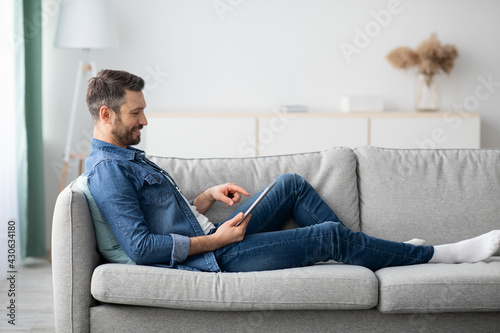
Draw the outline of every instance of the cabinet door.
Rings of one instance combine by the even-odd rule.
[[[258,138],[258,154],[262,156],[269,155],[298,153],[325,150],[332,147],[339,146],[354,148],[358,146],[366,146],[368,142],[368,120],[365,118],[351,118],[305,117],[290,118],[284,117],[264,117],[259,119]]]
[[[150,119],[148,125],[144,129],[144,142],[142,146],[148,155],[190,158],[235,157],[255,157],[255,149],[245,149],[245,144],[255,147],[256,118],[226,118],[192,117],[156,117]]]
[[[443,117],[435,118],[375,118],[371,120],[371,139],[370,144],[374,146],[392,148],[480,148],[480,117],[462,117],[459,115],[450,115],[444,114]]]

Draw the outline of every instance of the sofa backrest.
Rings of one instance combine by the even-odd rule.
[[[404,150],[369,147],[360,147],[355,149],[358,165],[358,179],[359,185],[361,230],[373,236],[399,241],[403,241],[416,237],[423,238],[431,245],[456,241],[478,235],[493,229],[500,229],[500,150]]]
[[[353,151],[348,148],[333,148],[320,152],[266,157],[246,158],[224,158],[190,159],[155,157],[150,157],[152,161],[156,163],[171,175],[189,200],[194,198],[203,191],[212,186],[228,182],[234,182],[246,189],[251,194],[257,193],[276,177],[285,173],[296,173],[302,176],[314,186],[320,196],[332,207],[339,218],[349,227],[354,230],[359,231],[358,193],[356,179],[356,161]],[[236,209],[236,205],[230,208],[221,203],[216,203],[207,215],[213,222],[223,222]],[[248,198],[244,197],[242,203]]]

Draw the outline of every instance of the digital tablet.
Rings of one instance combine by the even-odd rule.
[[[265,196],[277,182],[275,179],[271,184],[269,184],[254,202],[245,212],[243,218],[234,226],[239,226],[244,219],[248,216],[257,205]]]

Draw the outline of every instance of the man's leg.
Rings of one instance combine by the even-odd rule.
[[[254,211],[244,241],[237,243],[216,251],[222,269],[230,271],[265,270],[309,265],[321,261],[333,260],[349,264],[361,265],[374,270],[384,267],[429,262],[473,262],[487,259],[500,248],[500,230],[458,243],[436,246],[437,254],[432,246],[412,246],[425,244],[424,240],[413,240],[403,243],[388,241],[368,236],[360,232],[354,232],[344,226],[332,210],[303,178],[294,174],[287,174],[279,177],[276,185]],[[302,228],[275,233],[291,215]],[[235,214],[246,209],[256,199],[257,195],[245,203]]]
[[[277,178],[277,183],[266,196],[255,208],[252,213],[252,217],[247,228],[247,235],[261,232],[265,232],[281,230],[285,222],[291,217],[302,227],[313,225],[326,221],[341,222],[340,220],[330,207],[325,203],[310,184],[306,182],[304,178],[295,174],[285,174]],[[244,211],[253,203],[260,193],[257,193],[237,210],[230,218],[234,217],[238,213]]]
[[[408,244],[383,240],[368,236],[360,232],[354,232],[339,222],[326,222],[306,227],[281,231],[259,233],[246,236],[244,240],[214,251],[222,271],[237,272],[270,270],[305,266],[324,261],[333,260],[347,264],[360,265],[375,270],[389,266],[397,266],[424,263],[430,259],[434,249],[430,246],[415,246]]]

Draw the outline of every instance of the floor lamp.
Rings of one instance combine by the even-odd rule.
[[[61,3],[57,30],[55,42],[55,46],[59,48],[79,49],[83,50],[85,61],[80,61],[77,69],[75,86],[74,90],[67,136],[65,146],[62,173],[60,187],[60,192],[64,189],[69,160],[76,157],[80,160],[80,173],[82,168],[83,158],[84,157],[70,154],[71,148],[71,142],[73,137],[79,96],[81,92],[81,84],[82,80],[89,71],[95,77],[97,70],[94,62],[87,60],[91,49],[98,49],[113,48],[118,46],[118,40],[110,4],[108,0],[72,0]]]
[[[85,76],[86,72],[91,72],[92,76],[97,76],[96,67],[94,62],[88,62],[80,61],[77,69],[75,86],[74,90],[69,123],[65,146],[62,172],[60,186],[60,191],[64,190],[66,178],[68,165],[70,158],[77,158],[79,161],[79,173],[82,173],[84,156],[78,155],[74,155],[70,154],[71,148],[71,144],[74,132],[76,114],[78,101],[81,88],[82,76]],[[84,52],[88,52],[90,50],[84,50]]]

